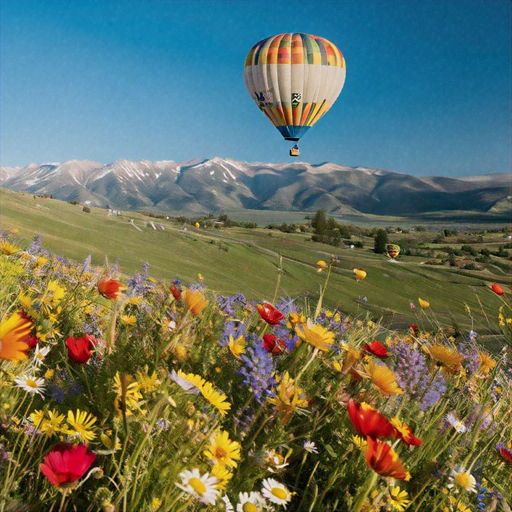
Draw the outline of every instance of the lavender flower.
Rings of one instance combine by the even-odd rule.
[[[411,345],[400,341],[393,349],[397,357],[395,372],[397,376],[397,382],[402,389],[418,401],[422,411],[425,411],[437,403],[446,390],[446,382],[443,374],[437,374],[431,383],[431,375],[427,364],[425,355],[419,350]]]
[[[237,307],[242,307],[246,305],[246,297],[242,294],[239,294],[231,296],[227,296],[220,295],[216,298],[220,309],[229,316],[235,316],[235,311]]]
[[[273,390],[275,383],[275,379],[271,376],[275,369],[275,364],[271,356],[259,341],[257,341],[247,348],[246,353],[241,356],[241,360],[243,364],[239,372],[244,377],[243,384],[248,387],[254,395],[256,400],[259,404],[263,404],[267,398],[274,395]]]
[[[236,320],[228,321],[224,324],[223,332],[219,341],[219,345],[223,347],[228,345],[230,336],[236,339],[241,336],[245,335],[247,326]]]

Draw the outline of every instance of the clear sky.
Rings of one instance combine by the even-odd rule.
[[[416,175],[467,176],[511,171],[512,120],[511,3],[507,0],[377,0],[373,1],[199,0],[0,0],[1,39],[0,54],[0,156],[2,165],[26,165],[32,162],[60,162],[73,159],[110,163],[118,159],[183,161],[216,156],[252,162],[287,162],[290,145],[256,106],[243,85],[243,62],[250,48],[263,38],[285,32],[304,32],[329,39],[343,52],[347,66],[346,84],[332,109],[300,140],[301,161],[386,169]]]

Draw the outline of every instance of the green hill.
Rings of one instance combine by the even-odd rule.
[[[321,259],[329,262],[331,255],[340,259],[333,272],[325,297],[325,303],[348,314],[365,316],[367,311],[374,317],[383,317],[388,324],[402,329],[413,323],[424,325],[435,321],[447,326],[456,323],[459,327],[488,335],[498,333],[497,314],[502,300],[487,289],[490,283],[499,282],[506,289],[509,282],[510,262],[505,260],[508,270],[490,264],[482,271],[471,271],[441,266],[423,265],[425,258],[408,256],[393,264],[381,255],[374,254],[368,246],[363,249],[343,249],[309,241],[310,234],[289,234],[261,229],[226,228],[205,230],[191,227],[185,232],[174,221],[154,219],[135,212],[125,213],[121,216],[108,216],[106,210],[91,208],[91,213],[83,212],[83,205],[73,205],[57,200],[47,199],[1,189],[1,229],[19,228],[19,234],[27,243],[37,234],[43,235],[43,245],[53,252],[74,259],[83,260],[90,254],[94,265],[119,260],[122,272],[128,276],[140,270],[144,262],[149,262],[151,276],[170,279],[178,277],[185,282],[196,282],[198,273],[204,275],[206,286],[222,294],[244,293],[249,299],[273,300],[280,254],[283,256],[283,272],[281,280],[281,295],[317,297],[327,274],[316,272],[315,263]],[[364,281],[356,282],[353,272],[354,267],[365,269],[369,275]],[[423,311],[418,306],[418,297],[430,300],[431,308]],[[473,325],[464,305],[469,306],[475,318]],[[416,311],[410,309],[410,302],[416,303]],[[157,229],[150,225],[151,220]]]

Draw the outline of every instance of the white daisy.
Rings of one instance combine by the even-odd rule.
[[[450,413],[446,415],[446,420],[457,432],[462,433],[466,432],[468,430],[466,426],[464,425],[463,421],[459,420],[454,414]]]
[[[38,394],[42,397],[44,392],[45,386],[45,379],[41,378],[32,375],[30,376],[24,376],[16,378],[14,382],[15,382],[18,387],[20,387],[26,391],[31,394]]]
[[[264,504],[264,500],[261,494],[257,492],[251,492],[249,493],[239,493],[239,502],[236,511],[239,512],[260,512],[262,509]]]
[[[225,494],[221,499],[224,503],[225,504],[224,508],[225,512],[234,512],[234,508],[229,499]]]
[[[312,453],[318,453],[318,451],[315,443],[309,440],[304,443],[303,447],[307,452]]]
[[[292,494],[284,485],[271,478],[267,478],[262,482],[263,486],[261,491],[264,497],[271,502],[279,505],[283,505],[285,509],[287,504],[291,500]]]
[[[48,347],[40,348],[39,343],[36,347],[33,360],[34,366],[38,367],[44,360],[46,356],[49,352],[51,349],[51,347]]]
[[[458,466],[456,469],[452,469],[450,478],[451,482],[447,487],[452,488],[456,485],[466,491],[477,492],[476,485],[476,481],[469,471],[467,471],[462,467]]]
[[[175,483],[179,488],[195,497],[202,503],[212,505],[216,502],[219,492],[216,487],[218,482],[217,478],[206,473],[201,476],[198,469],[194,469],[191,471],[185,470],[178,475],[182,479],[182,483]]]

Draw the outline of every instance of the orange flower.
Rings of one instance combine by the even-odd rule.
[[[0,326],[0,359],[11,360],[27,360],[26,352],[30,348],[27,341],[30,335],[33,324],[31,320],[26,317],[20,312],[16,312],[8,318],[1,321]]]
[[[462,370],[463,356],[457,352],[445,346],[435,344],[437,345],[432,345],[426,349],[431,357],[435,360],[436,364],[442,367],[445,372],[453,374],[459,374]]]
[[[190,312],[192,316],[196,316],[200,314],[208,304],[209,302],[199,290],[195,292],[189,289],[186,289],[185,298],[185,303],[187,308]]]
[[[382,476],[395,478],[401,480],[410,480],[410,474],[403,466],[396,452],[392,449],[390,445],[384,442],[376,440],[371,437],[367,437],[366,462],[375,472]]]
[[[106,298],[114,300],[118,300],[123,292],[126,288],[120,281],[113,279],[108,279],[107,277],[103,277],[98,283],[98,290],[101,295]]]
[[[414,436],[413,432],[411,427],[397,418],[392,418],[391,421],[392,426],[396,429],[395,437],[399,438],[407,444],[413,446],[421,446],[422,440]]]
[[[396,382],[396,375],[386,366],[377,363],[372,359],[366,369],[374,385],[382,394],[386,395],[403,394],[403,392]]]
[[[347,403],[348,412],[353,425],[359,434],[365,436],[369,436],[373,438],[385,438],[395,436],[395,428],[384,415],[368,404],[355,402],[351,399]]]
[[[497,365],[496,361],[483,351],[478,351],[480,365],[477,373],[484,376],[488,376],[491,370]]]

